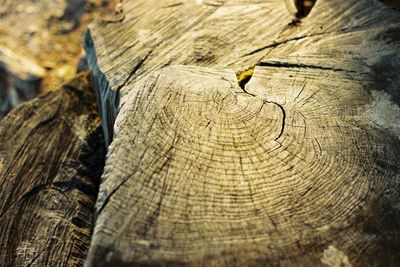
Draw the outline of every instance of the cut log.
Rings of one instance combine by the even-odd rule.
[[[170,1],[131,1],[123,4],[124,18],[113,22],[103,22],[92,25],[85,38],[85,46],[90,68],[95,76],[99,92],[102,117],[104,122],[107,144],[112,140],[112,126],[119,108],[118,93],[123,97],[130,89],[132,84],[146,76],[150,71],[159,69],[168,65],[195,65],[217,67],[230,67],[239,75],[266,60],[279,61],[315,67],[349,70],[359,72],[367,72],[374,76],[377,83],[374,88],[390,93],[396,102],[400,104],[399,82],[398,73],[400,57],[399,36],[400,14],[377,1],[332,1],[322,0],[318,1],[309,15],[301,20],[294,20],[281,0],[261,1],[238,0],[222,1],[168,0]]]
[[[399,76],[400,58],[400,14],[377,1],[360,1],[318,0],[307,17],[294,20],[282,1],[188,1],[135,1],[123,3],[124,15],[115,20],[92,26],[85,39],[89,65],[95,78],[106,140],[110,146],[96,207],[98,216],[86,266],[397,266],[400,261],[400,175]]]
[[[315,266],[330,261],[330,247],[345,255],[342,260],[360,266],[394,265],[400,261],[398,248],[400,244],[399,183],[400,145],[399,138],[375,126],[369,119],[371,97],[360,83],[332,70],[322,74],[319,70],[296,68],[257,68],[256,73],[244,91],[237,85],[234,71],[216,71],[198,68],[170,67],[154,73],[134,87],[117,118],[115,140],[111,144],[97,205],[98,217],[89,257],[89,266],[231,266],[264,266],[287,265]],[[257,90],[264,93],[254,95]]]
[[[60,89],[23,104],[14,110],[0,122],[0,266],[82,266],[88,247],[93,226],[93,209],[97,193],[98,183],[102,170],[104,151],[100,125],[96,110],[94,95],[89,91],[91,90],[88,74],[83,74]]]
[[[223,67],[233,67],[237,73],[247,70],[257,64],[262,56],[245,57],[245,54],[267,43],[273,44],[279,37],[281,33],[293,19],[282,1],[199,1],[191,0],[177,1],[173,0],[163,1],[154,1],[141,0],[123,3],[124,17],[122,21],[112,23],[108,22],[102,22],[91,27],[85,38],[85,44],[89,65],[98,84],[102,119],[104,121],[106,144],[112,140],[112,127],[119,108],[119,94],[123,97],[129,90],[130,84],[144,77],[151,71],[173,64],[178,64]]]

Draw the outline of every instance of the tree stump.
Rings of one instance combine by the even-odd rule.
[[[88,73],[79,76],[60,89],[23,104],[11,111],[0,123],[0,266],[82,266],[87,253],[93,226],[93,213],[104,157],[100,124],[96,111],[94,95],[90,92],[91,88]]]
[[[244,0],[210,1],[139,1],[123,3],[124,16],[92,26],[85,39],[89,65],[95,78],[106,140],[110,145],[96,206],[98,216],[86,266],[397,266],[400,261],[399,165],[400,161],[399,118],[400,17],[399,12],[377,1],[357,0],[318,0],[307,17],[294,19],[281,1],[248,1]]]

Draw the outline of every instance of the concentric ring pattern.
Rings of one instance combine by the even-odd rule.
[[[94,239],[101,247],[92,248],[91,257],[105,253],[110,261],[121,258],[117,251],[131,250],[132,257],[123,259],[124,263],[149,264],[161,262],[177,265],[218,265],[259,266],[266,262],[273,263],[284,262],[287,257],[307,258],[303,251],[319,253],[334,240],[348,246],[343,250],[351,252],[351,246],[370,247],[376,241],[374,236],[364,231],[365,211],[396,178],[394,167],[400,162],[396,153],[388,153],[388,147],[398,147],[398,140],[385,134],[362,118],[363,110],[370,100],[370,96],[360,84],[343,80],[338,88],[332,88],[324,80],[344,78],[335,73],[328,79],[322,75],[309,80],[310,75],[291,70],[258,68],[245,91],[238,86],[233,72],[181,66],[166,68],[153,73],[137,84],[128,96],[116,121],[116,136],[110,148],[97,206],[99,213]],[[289,88],[280,84],[292,84]]]

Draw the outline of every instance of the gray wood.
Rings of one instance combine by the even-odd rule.
[[[8,267],[15,266],[82,266],[87,252],[93,227],[93,210],[103,163],[104,152],[98,116],[88,74],[81,75],[58,90],[47,94],[18,106],[0,121],[0,266]]]
[[[107,142],[111,143],[96,205],[98,216],[86,266],[397,266],[400,259],[399,163],[400,159],[399,94],[399,13],[377,1],[360,1],[318,0],[307,17],[295,21],[282,1],[134,1],[123,3],[123,14],[117,19],[92,26],[85,39],[89,65],[95,78]]]

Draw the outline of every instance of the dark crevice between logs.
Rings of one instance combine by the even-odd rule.
[[[71,218],[71,224],[80,229],[91,229],[89,237],[91,242],[96,219],[95,214],[95,204],[98,196],[102,173],[104,169],[106,154],[106,146],[105,146],[103,130],[101,126],[98,126],[89,132],[80,148],[80,152],[77,159],[66,163],[63,168],[73,170],[75,173],[71,179],[52,183],[49,187],[64,193],[70,192],[73,190],[77,190],[83,194],[95,200],[93,206],[87,207],[91,212],[92,216],[90,221],[82,217],[78,216]],[[91,81],[90,88],[88,88],[91,92],[84,91],[72,85],[67,84],[63,86],[63,89],[74,94],[80,99],[82,99],[86,108],[92,111],[90,114],[90,120],[95,121],[99,119],[99,115],[96,111],[98,107],[94,98],[95,91],[94,84],[94,80],[90,79]],[[81,248],[85,255],[85,257],[81,260],[85,261],[90,242],[86,247]]]
[[[398,54],[394,53],[381,57],[379,61],[370,66],[371,72],[371,76],[374,84],[374,88],[384,92],[390,95],[392,101],[400,107],[400,82],[397,78],[399,74],[399,70],[400,66]],[[391,30],[385,34],[385,38],[400,38],[400,31],[395,32]]]
[[[101,119],[105,143],[105,146],[108,147],[113,139],[113,128],[116,117],[119,112],[120,95],[119,90],[112,90],[110,85],[106,77],[97,64],[96,49],[93,42],[91,35],[90,30],[88,30],[85,35],[83,44],[86,52],[88,65],[91,72],[93,82],[94,92],[95,90],[99,114]]]
[[[7,89],[8,85],[8,81],[7,80],[5,71],[0,68],[0,119],[6,115],[12,108],[12,104],[10,100],[9,93]]]
[[[74,217],[71,221],[72,224],[78,228],[91,228],[90,242],[91,242],[96,219],[96,215],[95,204],[97,200],[102,176],[104,169],[107,148],[105,142],[104,134],[102,126],[98,126],[86,136],[85,141],[78,158],[79,166],[70,166],[77,171],[76,176],[71,180],[60,183],[54,183],[53,185],[65,191],[75,189],[94,199],[94,205],[90,208],[92,212],[92,221],[86,221],[79,217]],[[64,85],[63,88],[72,92],[80,98],[86,101],[85,105],[92,110],[96,110],[99,112],[99,103],[95,101],[97,98],[96,83],[92,76],[91,78],[90,91],[90,98],[88,93],[70,85]],[[75,177],[90,177],[91,183],[86,183],[81,179],[75,179]],[[95,116],[101,120],[100,113],[95,112],[89,116]],[[90,243],[89,244],[85,249],[86,255],[88,251]],[[96,99],[92,96],[95,95]]]
[[[88,73],[82,73],[59,89],[40,96],[30,102],[26,102],[15,109],[0,122],[0,180],[2,187],[0,191],[3,201],[1,206],[0,227],[12,229],[3,232],[3,240],[0,240],[0,247],[6,248],[0,258],[1,266],[19,266],[26,256],[26,265],[54,266],[54,262],[71,266],[82,266],[88,250],[90,240],[94,227],[94,206],[99,190],[100,181],[105,161],[105,150],[104,139],[96,110],[95,98]],[[34,255],[22,254],[13,257],[21,247],[35,251]],[[46,233],[43,229],[53,228],[61,231]],[[56,226],[58,217],[63,222]]]

